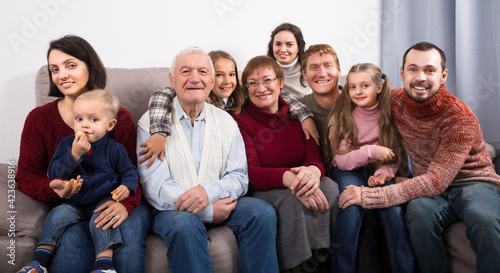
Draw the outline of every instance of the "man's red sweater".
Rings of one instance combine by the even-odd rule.
[[[474,113],[461,101],[446,90],[443,85],[435,95],[426,101],[421,103],[415,101],[402,89],[392,90],[392,111],[398,128],[402,136],[405,148],[410,156],[414,178],[405,181],[391,186],[371,188],[366,187],[362,188],[363,208],[379,208],[388,207],[407,202],[420,197],[432,197],[442,194],[452,182],[486,182],[500,188],[500,177],[493,169],[491,160],[485,148],[485,144],[479,122]]]

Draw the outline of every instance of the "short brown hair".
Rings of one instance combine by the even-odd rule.
[[[413,49],[413,50],[422,51],[428,51],[434,49],[436,49],[439,53],[441,57],[441,66],[443,73],[446,69],[446,57],[444,52],[439,47],[432,43],[423,41],[416,44],[407,49],[403,56],[403,62],[402,66],[403,70],[406,62],[406,58],[409,52]]]
[[[312,45],[305,51],[301,64],[301,69],[306,72],[307,64],[307,60],[309,56],[313,53],[318,52],[321,54],[319,55],[329,54],[333,56],[338,68],[340,68],[340,65],[337,53],[335,51],[330,45],[326,44],[315,44],[317,45]],[[304,78],[302,74],[301,73],[300,80],[300,84],[304,87],[306,87]]]
[[[278,65],[276,61],[270,57],[263,55],[257,56],[251,59],[247,64],[243,71],[242,76],[242,82],[244,90],[248,95],[247,79],[256,69],[261,68],[265,68],[272,69],[275,73],[278,81],[282,82],[284,80],[284,76],[282,68]]]

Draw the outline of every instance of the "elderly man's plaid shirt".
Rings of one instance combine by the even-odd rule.
[[[176,95],[175,91],[170,86],[156,91],[152,94],[149,102],[150,126],[150,134],[154,134],[156,132],[166,132],[167,136],[171,134],[171,126],[172,124],[171,115],[173,104],[173,100]],[[303,104],[294,98],[287,92],[281,92],[280,95],[289,106],[290,115],[298,120],[302,122],[307,118],[313,116],[312,112]]]

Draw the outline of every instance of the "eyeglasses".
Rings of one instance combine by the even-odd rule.
[[[259,84],[259,83],[266,87],[268,87],[273,82],[277,80],[277,78],[273,78],[275,79],[266,79],[262,81],[253,81],[249,82],[245,85],[249,90],[253,90],[257,88]]]

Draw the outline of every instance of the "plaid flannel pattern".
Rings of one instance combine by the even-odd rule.
[[[175,91],[170,87],[165,87],[165,88],[154,91],[151,96],[149,103],[150,127],[150,134],[154,134],[156,132],[166,132],[167,136],[171,134],[171,128],[172,124],[171,115],[173,107],[173,100],[176,95]]]
[[[313,113],[302,103],[293,97],[287,92],[281,90],[280,95],[283,99],[289,106],[289,109],[290,115],[298,120],[302,123],[305,119],[309,117],[313,118]]]
[[[156,132],[166,132],[167,136],[171,134],[171,129],[172,123],[171,116],[173,104],[173,100],[176,95],[175,91],[170,87],[165,87],[165,88],[154,91],[151,96],[149,103],[150,127],[150,134],[154,134]],[[287,92],[281,91],[280,95],[289,106],[290,115],[298,120],[302,122],[309,117],[313,117],[313,113],[302,103],[293,97]],[[216,106],[220,107],[223,106],[222,100],[217,102]],[[226,107],[231,108],[230,103]]]

